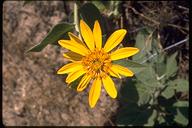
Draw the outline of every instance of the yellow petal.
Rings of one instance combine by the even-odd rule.
[[[75,72],[71,72],[68,76],[67,75],[66,82],[69,84],[81,76],[86,72],[84,69],[81,69]]]
[[[86,46],[77,36],[70,32],[68,34],[71,40],[76,42],[86,47]]]
[[[99,22],[97,21],[95,21],[93,32],[95,43],[96,47],[100,49],[101,49],[102,45],[102,33]]]
[[[117,91],[115,87],[114,83],[111,78],[107,75],[104,79],[103,77],[102,80],[104,87],[106,91],[109,95],[110,96],[113,98],[116,98],[117,96]]]
[[[86,76],[85,74],[78,85],[77,90],[78,91],[83,91],[87,86],[91,79],[91,76],[86,74]]]
[[[90,50],[94,50],[95,47],[93,34],[89,26],[82,20],[80,22],[80,28],[81,34],[85,42],[86,43]]]
[[[101,88],[101,80],[102,79],[98,78],[95,80],[94,81],[91,88],[89,92],[89,104],[92,109],[96,104],[100,96]]]
[[[89,50],[87,48],[80,44],[75,42],[76,41],[68,40],[59,40],[58,42],[61,46],[74,52],[80,54],[84,56],[85,55],[89,54]]]
[[[122,29],[115,31],[108,39],[106,42],[105,47],[104,45],[104,50],[107,52],[111,51],[111,50],[119,44],[123,39],[127,32],[125,29]]]
[[[139,53],[139,49],[134,47],[124,47],[126,48],[121,48],[117,50],[112,53],[111,54],[111,59],[113,60],[117,60],[129,57],[137,53],[138,51]]]
[[[115,69],[114,71],[112,67],[109,71],[108,69],[110,75],[114,77],[120,78],[121,80],[121,77],[118,72],[117,73]]]
[[[80,61],[81,60],[83,56],[74,52],[70,51],[68,52],[63,54],[63,56],[71,61]]]
[[[116,64],[113,64],[111,68],[114,72],[118,72],[120,74],[125,76],[130,77],[134,75],[134,73],[127,68]]]
[[[79,62],[75,62],[67,64],[60,68],[57,72],[57,74],[63,74],[71,72],[77,71],[83,68],[82,64]]]

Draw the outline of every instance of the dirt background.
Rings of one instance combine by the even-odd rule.
[[[27,50],[42,40],[53,26],[63,21],[70,21],[71,10],[73,9],[73,2],[54,1],[50,2],[46,1],[42,1],[32,2],[23,6],[24,2],[22,1],[5,1],[3,4],[3,86],[3,124],[7,126],[23,126],[27,125],[34,126],[38,125],[43,126],[57,126],[61,125],[70,126],[80,126],[94,125],[98,126],[107,125],[115,125],[116,114],[118,113],[119,105],[118,99],[111,99],[106,93],[104,89],[102,91],[101,96],[94,109],[90,109],[88,102],[88,89],[82,93],[78,93],[74,90],[66,87],[64,80],[64,76],[56,74],[56,71],[67,62],[62,55],[65,51],[65,50],[57,46],[47,46],[42,52],[25,54]],[[189,5],[187,1],[155,2],[149,2],[143,1],[137,2],[129,1],[125,1],[120,6],[122,16],[109,19],[109,20],[113,25],[113,27],[109,26],[111,29],[124,28],[128,30],[128,36],[134,37],[124,41],[130,43],[127,45],[134,43],[134,38],[138,31],[144,26],[149,26],[157,29],[157,24],[150,19],[164,24],[169,23],[173,26],[161,26],[158,29],[162,46],[164,48],[184,39],[189,35],[188,31],[189,27]],[[188,43],[174,48],[166,52],[171,53],[177,50],[179,51],[178,63],[179,67],[178,77],[188,79],[189,67],[189,48]],[[119,91],[120,88],[120,82],[115,82]],[[128,5],[135,8],[128,8]]]
[[[62,56],[64,50],[55,46],[47,46],[42,52],[25,54],[26,51],[32,46],[40,42],[50,29],[56,24],[62,21],[66,21],[67,14],[63,7],[71,7],[71,3],[67,2],[68,5],[64,5],[63,1],[46,2],[48,1],[38,2],[34,2],[27,5],[23,6],[23,2],[13,1],[5,1],[3,4],[3,124],[8,126],[19,125],[19,126],[26,125],[64,125],[68,126],[83,125],[103,125],[110,120],[109,118],[116,109],[117,107],[117,100],[110,99],[103,89],[102,91],[102,95],[95,108],[91,109],[88,103],[88,89],[84,92],[78,93],[74,90],[66,87],[63,76],[57,75],[56,72],[60,67],[66,63],[66,62]]]

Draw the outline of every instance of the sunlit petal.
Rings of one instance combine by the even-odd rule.
[[[83,68],[83,65],[79,62],[73,62],[75,63],[70,63],[65,65],[58,70],[57,73],[58,74],[63,74],[71,72],[74,72],[79,70]]]
[[[75,72],[70,73],[67,77],[66,80],[67,83],[69,84],[77,79],[81,76],[87,72],[83,69],[81,69]]]
[[[113,60],[117,60],[129,57],[139,52],[139,49],[134,47],[124,47],[126,48],[121,48],[117,50],[112,53],[111,54],[111,59]]]
[[[99,98],[101,90],[101,80],[102,79],[98,78],[95,80],[94,81],[89,92],[89,104],[92,109],[96,104]]]
[[[115,87],[114,83],[111,78],[107,75],[104,79],[103,77],[102,80],[104,87],[106,91],[109,95],[110,96],[113,98],[116,98],[117,96],[117,91]]]
[[[97,21],[95,21],[93,32],[95,43],[96,47],[100,49],[101,49],[102,45],[102,33],[99,22]]]
[[[82,20],[80,20],[80,28],[81,34],[85,42],[89,48],[90,50],[94,50],[95,46],[94,40],[93,33],[88,25]]]
[[[116,30],[108,39],[106,42],[105,47],[104,45],[104,50],[107,52],[111,51],[111,50],[119,44],[123,39],[127,32],[125,29],[119,29],[121,30]]]
[[[81,60],[83,56],[74,52],[70,51],[65,53],[64,52],[63,56],[71,61],[80,61]]]
[[[113,64],[111,68],[113,71],[117,72],[122,75],[129,77],[132,77],[134,74],[132,71],[125,67],[115,64]]]
[[[78,91],[83,91],[87,86],[91,79],[91,76],[86,74],[86,76],[85,74],[78,85],[77,90]]]
[[[74,41],[70,40],[59,40],[58,42],[61,46],[74,52],[80,54],[84,56],[88,54],[89,54],[89,50],[85,47],[82,45]]]

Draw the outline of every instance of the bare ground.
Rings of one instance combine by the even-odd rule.
[[[117,100],[111,99],[102,89],[102,95],[95,108],[93,109],[89,108],[88,101],[88,89],[82,93],[78,93],[74,90],[67,87],[64,82],[64,77],[56,74],[57,69],[58,69],[67,62],[61,57],[64,50],[55,46],[47,46],[42,52],[25,54],[26,51],[32,46],[40,42],[43,38],[54,25],[62,21],[65,21],[68,14],[65,13],[63,1],[45,2],[47,1],[39,2],[33,2],[27,5],[23,6],[23,2],[13,1],[7,1],[3,3],[3,123],[8,126],[39,125],[64,125],[69,126],[84,125],[103,125],[110,121],[109,117],[115,112],[118,106]]]

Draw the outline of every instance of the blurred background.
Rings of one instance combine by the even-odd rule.
[[[171,125],[175,124],[183,126],[188,124],[188,104],[189,94],[188,90],[189,56],[189,44],[188,40],[189,32],[189,3],[186,1],[167,1],[155,2],[139,1],[135,2],[131,1],[110,1],[106,2],[94,1],[76,1],[82,6],[89,3],[93,4],[100,12],[105,23],[106,38],[115,30],[121,28],[127,29],[128,33],[123,41],[123,46],[135,46],[141,48],[146,47],[150,49],[144,49],[145,57],[139,60],[139,55],[133,59],[139,63],[152,65],[152,69],[158,74],[158,81],[168,85],[170,81],[174,83],[174,90],[164,88],[162,91],[156,91],[141,96],[137,85],[141,85],[144,76],[136,76],[133,80],[127,79],[119,80],[115,80],[119,95],[117,99],[112,99],[106,94],[105,90],[102,90],[101,96],[94,109],[90,108],[88,102],[88,88],[85,92],[78,93],[73,89],[67,87],[63,76],[56,74],[56,71],[67,61],[61,56],[66,50],[56,45],[49,45],[40,52],[26,53],[27,50],[40,42],[55,25],[62,22],[68,22],[73,23],[73,19],[74,1],[14,1],[4,1],[3,4],[3,124],[8,126],[37,125],[51,125],[80,126],[94,125],[98,126],[131,125]],[[176,67],[169,72],[170,76],[164,80],[162,73],[158,73],[161,68],[162,62],[167,68],[165,72],[172,66]],[[132,116],[139,114],[141,109],[147,112],[137,117]],[[125,99],[131,99],[137,102],[133,104],[128,103]],[[152,60],[148,60],[152,54],[159,54]],[[176,86],[180,81],[182,86]],[[155,99],[153,96],[159,92]],[[154,47],[153,42],[158,42]],[[146,73],[146,77],[152,75]],[[140,99],[142,96],[148,98]],[[137,84],[133,84],[135,79]],[[177,88],[187,88],[182,90]],[[139,108],[133,110],[130,108]],[[136,80],[140,79],[140,83]],[[181,111],[179,107],[183,107]],[[145,106],[148,106],[146,111]],[[155,89],[160,88],[156,86]],[[170,107],[177,107],[173,109]]]

